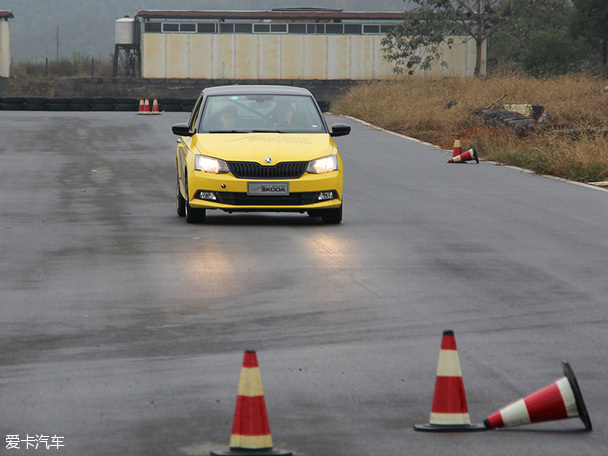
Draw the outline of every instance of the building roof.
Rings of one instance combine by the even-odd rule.
[[[12,18],[14,17],[11,11],[5,10],[0,10],[0,18],[7,19]]]
[[[202,20],[202,19],[223,21],[224,20],[259,20],[306,21],[340,21],[344,20],[403,21],[404,12],[377,12],[345,11],[336,9],[298,8],[283,8],[279,9],[247,11],[205,10],[141,10],[134,16],[145,19]]]

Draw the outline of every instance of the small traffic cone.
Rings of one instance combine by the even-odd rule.
[[[144,98],[140,98],[138,113],[138,115],[144,114]]]
[[[461,144],[459,135],[457,135],[455,139],[454,145],[453,148],[453,153],[452,157],[455,157],[461,154],[462,152]]]
[[[468,161],[475,160],[477,164],[479,161],[478,155],[474,147],[472,147],[472,148],[465,152],[461,154],[451,158],[448,162],[449,163],[464,163]]]
[[[454,333],[452,330],[445,330],[443,336],[437,370],[434,396],[429,423],[422,425],[415,425],[414,429],[418,431],[459,432],[485,430],[484,426],[480,424],[471,424],[467,404]]]
[[[158,101],[157,98],[154,98],[153,103],[151,114],[156,114],[156,115],[160,114]]]
[[[576,378],[569,363],[563,362],[563,368],[565,377],[509,405],[487,417],[484,421],[484,425],[488,428],[500,428],[571,418],[580,417],[584,424],[587,431],[592,431],[592,424]]]
[[[147,98],[145,98],[143,110],[142,114],[150,114],[150,108],[149,99]]]
[[[245,454],[259,456],[289,456],[293,453],[279,450],[274,450],[269,426],[257,356],[255,351],[245,351],[240,379],[235,413],[230,441],[230,447],[229,451],[210,452],[211,456],[235,456]]]

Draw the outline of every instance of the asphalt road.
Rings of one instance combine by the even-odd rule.
[[[229,214],[209,212],[206,225],[192,226],[174,214],[175,140],[169,125],[186,120],[185,112],[142,117],[132,113],[45,113],[0,111],[0,433],[7,436],[1,454],[116,455],[202,455],[228,447],[244,350],[257,350],[274,446],[301,456],[446,455],[605,455],[608,442],[608,354],[608,194],[603,190],[538,176],[491,163],[447,165],[450,153],[346,119],[353,127],[352,135],[337,139],[346,165],[344,222],[334,227],[300,214]],[[412,426],[429,421],[442,333],[449,328],[455,332],[471,421],[481,423],[489,414],[563,377],[561,360],[569,360],[578,379],[595,430],[586,433],[579,418],[476,433],[417,433]],[[21,450],[7,448],[16,435]],[[64,445],[42,449],[46,441]]]

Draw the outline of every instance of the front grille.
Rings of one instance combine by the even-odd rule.
[[[216,192],[217,203],[219,203],[237,206],[296,206],[313,204],[318,202],[318,192],[311,192],[295,193],[284,196],[251,196],[246,193],[226,192]]]
[[[305,172],[309,162],[285,162],[279,163],[273,166],[264,166],[254,162],[228,162],[228,167],[230,171],[236,178],[243,179],[296,179],[302,176]]]

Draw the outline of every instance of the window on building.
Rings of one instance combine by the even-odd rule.
[[[162,25],[161,23],[151,22],[146,22],[144,28],[145,32],[152,33],[161,33],[162,31]]]
[[[179,32],[179,24],[175,23],[163,23],[162,26],[162,30],[164,33],[169,32]]]
[[[254,33],[269,33],[270,31],[270,24],[266,23],[262,23],[258,24],[255,24],[253,25],[254,29],[253,28]]]
[[[361,34],[361,30],[362,26],[361,24],[344,24],[344,33],[347,34]]]
[[[217,32],[216,23],[199,23],[198,26],[198,33],[215,33]]]
[[[271,33],[287,33],[287,24],[271,24]]]
[[[306,24],[289,24],[288,31],[288,33],[293,34],[306,34]]]
[[[326,24],[325,29],[325,33],[328,34],[342,34],[344,33],[343,24]]]
[[[219,33],[234,33],[234,24],[232,23],[220,23],[219,26]]]
[[[189,33],[195,33],[196,31],[196,24],[192,23],[182,23],[184,24],[180,24],[180,32]]]
[[[248,33],[248,34],[252,33],[252,24],[250,23],[236,23],[235,26],[235,33]]]

